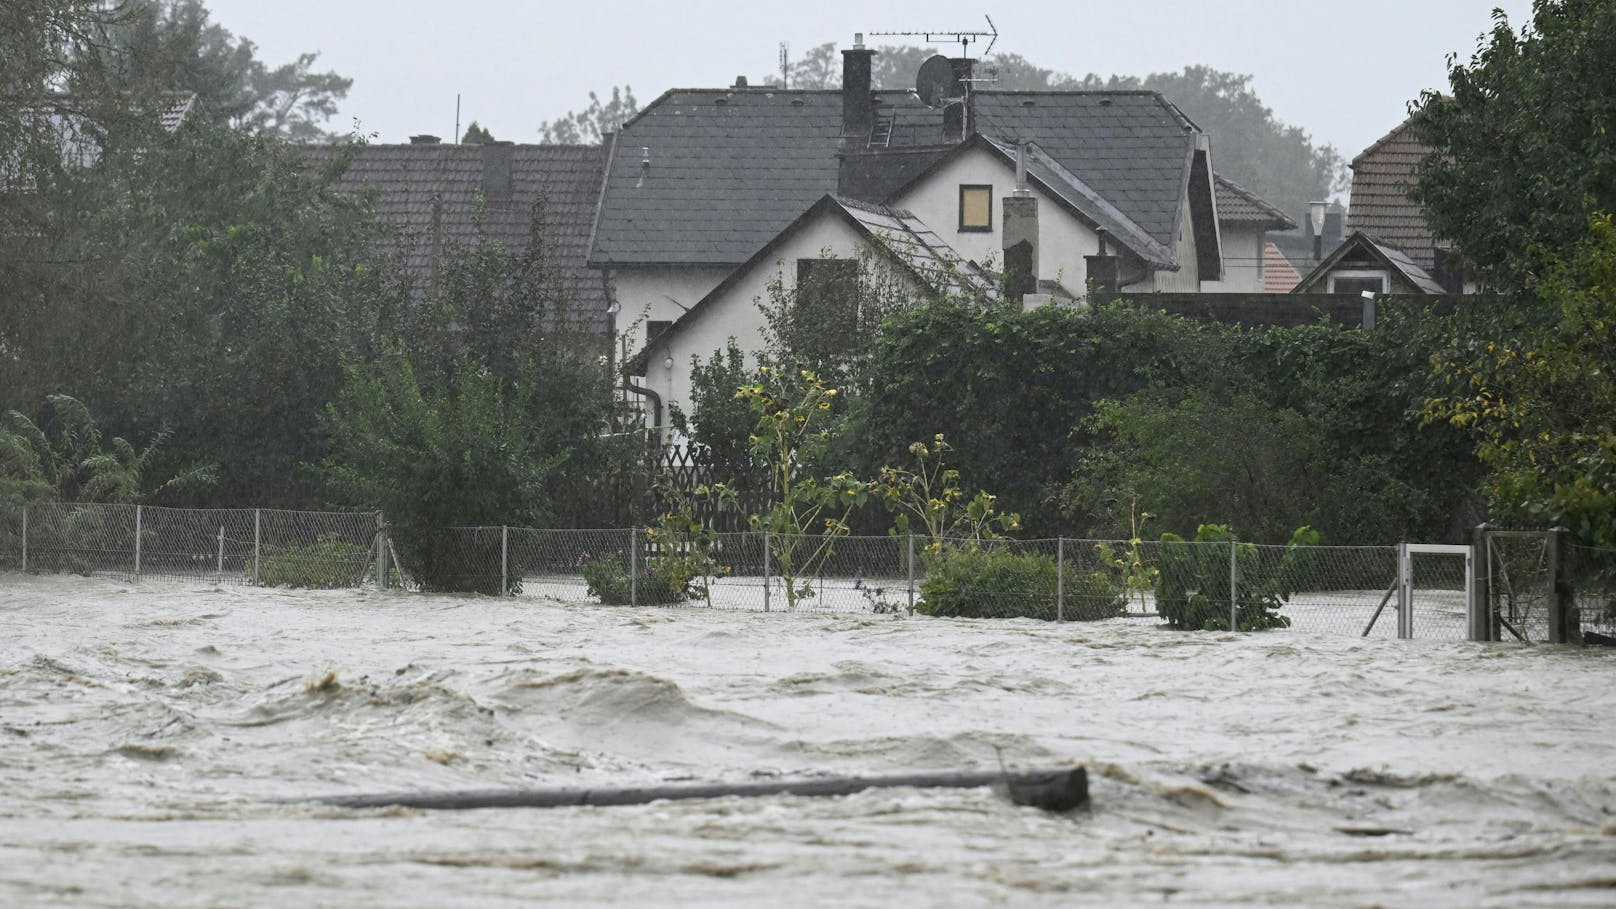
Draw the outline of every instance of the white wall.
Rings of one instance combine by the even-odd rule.
[[[675,404],[688,414],[692,412],[690,401],[692,356],[704,362],[716,351],[723,349],[732,336],[748,355],[762,349],[765,320],[757,302],[767,297],[767,285],[778,275],[787,289],[795,286],[797,259],[822,257],[853,258],[865,242],[863,236],[833,211],[827,211],[778,247],[769,258],[740,274],[733,284],[687,322],[656,353],[646,369],[644,385],[660,395],[664,408],[663,421],[666,426],[668,404]]]
[[[1262,255],[1266,231],[1250,225],[1223,225],[1221,231],[1223,254],[1223,280],[1202,282],[1202,291],[1212,293],[1254,293],[1263,291]]]
[[[621,308],[615,319],[614,337],[641,319],[674,321],[714,288],[732,271],[731,267],[654,265],[650,266],[611,266],[608,272],[612,281],[615,298]],[[635,331],[628,353],[632,354],[642,348],[647,339],[643,321]]]
[[[996,271],[1003,269],[1003,199],[1015,190],[1014,167],[986,150],[975,149],[949,162],[908,193],[894,201],[894,207],[909,210],[963,256],[982,264],[992,261]],[[1087,284],[1086,256],[1098,254],[1097,236],[1051,198],[1034,188],[1039,200],[1039,279],[1056,280],[1075,294],[1082,294]],[[961,184],[992,185],[993,227],[991,232],[959,231],[959,188]]]

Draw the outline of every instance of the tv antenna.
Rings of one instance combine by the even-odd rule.
[[[871,32],[872,36],[920,37],[925,43],[958,43],[960,47],[960,57],[969,56],[969,45],[988,38],[988,46],[980,55],[985,58],[991,51],[999,34],[990,16],[984,15],[989,31],[948,30]]]
[[[778,61],[781,78],[780,87],[783,89],[789,89],[789,44],[783,41],[779,43]]]

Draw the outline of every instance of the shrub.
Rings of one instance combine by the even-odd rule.
[[[1163,533],[1156,597],[1158,611],[1171,627],[1196,630],[1228,630],[1230,615],[1230,545],[1235,538],[1226,525],[1201,525],[1193,542],[1171,533]],[[1249,631],[1290,626],[1290,619],[1278,613],[1299,586],[1314,558],[1320,535],[1307,526],[1295,530],[1278,564],[1265,564],[1256,545],[1236,542],[1234,557],[1238,572],[1236,617],[1238,630]]]
[[[1059,609],[1056,560],[1044,555],[1017,552],[1006,548],[943,549],[929,557],[917,610],[926,615],[995,618],[1027,617],[1054,621],[1059,611],[1067,620],[1094,620],[1119,616],[1123,609],[1122,595],[1105,572],[1084,573],[1067,566],[1064,575],[1064,609]]]
[[[586,561],[582,566],[588,593],[607,605],[630,605],[632,601],[642,605],[663,605],[685,601],[689,595],[689,579],[678,572],[675,566],[663,559],[652,559],[639,577],[631,592],[631,579],[620,555],[606,559]]]
[[[332,589],[352,587],[363,572],[369,555],[368,548],[351,543],[334,534],[321,535],[311,546],[292,548],[262,560],[259,569],[259,583],[265,586],[278,586],[317,589]]]

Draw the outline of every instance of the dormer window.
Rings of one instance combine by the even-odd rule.
[[[992,232],[993,226],[992,185],[961,184],[959,188],[959,232]]]

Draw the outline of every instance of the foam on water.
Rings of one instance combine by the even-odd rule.
[[[1127,622],[1073,624],[631,609],[489,598],[178,587],[0,575],[0,905],[590,905],[1123,905],[1610,905],[1616,889],[1616,787],[1610,772],[1615,660],[1608,652],[1271,633],[1183,634]],[[1090,767],[1094,808],[1063,817],[1015,807],[986,791],[873,791],[838,799],[724,799],[623,808],[458,812],[353,811],[273,801],[290,797],[400,790],[615,784],[999,766],[1078,761]]]

